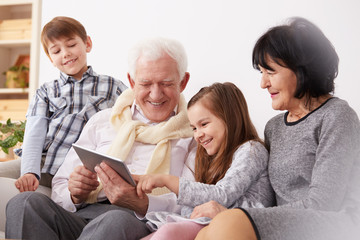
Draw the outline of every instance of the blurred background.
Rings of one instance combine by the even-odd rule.
[[[157,36],[175,38],[183,44],[187,52],[189,61],[190,82],[183,93],[188,101],[201,87],[217,82],[229,81],[234,83],[243,91],[248,103],[251,117],[261,137],[266,123],[273,116],[280,113],[271,109],[271,99],[267,91],[260,88],[260,73],[252,68],[251,59],[252,50],[256,41],[268,28],[283,23],[288,17],[299,16],[304,17],[319,26],[335,47],[340,58],[339,76],[336,80],[335,95],[346,100],[360,117],[360,99],[359,95],[360,85],[359,73],[360,69],[360,16],[358,12],[360,5],[359,0],[305,0],[301,1],[289,0],[269,0],[248,1],[226,0],[130,0],[64,0],[60,1],[42,0],[42,8],[41,27],[57,15],[69,16],[77,19],[84,25],[93,42],[93,48],[88,57],[88,64],[92,66],[97,73],[114,76],[129,86],[126,76],[127,72],[127,52],[132,45],[143,38]],[[50,62],[41,48],[40,59],[39,84],[58,78],[58,71]]]

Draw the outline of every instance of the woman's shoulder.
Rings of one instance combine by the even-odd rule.
[[[334,97],[330,99],[319,109],[318,113],[324,117],[324,118],[342,122],[353,121],[358,122],[359,120],[357,114],[353,108],[349,105],[347,101],[344,100],[337,97]]]
[[[265,130],[271,128],[273,128],[275,126],[280,126],[279,122],[280,123],[283,123],[284,121],[285,112],[283,112],[274,116],[269,120],[268,121],[265,126]]]
[[[347,101],[338,97],[332,97],[331,100],[330,98],[326,104],[324,104],[324,109],[329,109],[333,110],[338,109],[338,111],[354,111],[354,109],[349,105]]]

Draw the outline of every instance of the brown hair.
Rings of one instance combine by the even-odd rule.
[[[200,100],[203,105],[217,117],[223,121],[225,126],[225,139],[221,145],[217,154],[209,156],[204,148],[199,143],[197,150],[195,161],[195,180],[207,184],[214,184],[223,178],[226,172],[229,168],[232,162],[233,155],[237,148],[244,143],[251,140],[257,141],[263,143],[263,142],[259,137],[253,123],[251,122],[246,101],[241,91],[232,83],[227,82],[225,83],[215,83],[210,86],[202,88],[199,92],[192,97],[187,106],[188,109]]]
[[[41,35],[41,42],[45,52],[49,58],[50,58],[48,50],[48,45],[49,41],[53,41],[55,39],[59,39],[63,37],[67,37],[70,38],[77,35],[78,36],[86,43],[87,39],[87,34],[85,29],[83,25],[78,21],[74,19],[69,17],[60,16],[54,18],[44,26]]]

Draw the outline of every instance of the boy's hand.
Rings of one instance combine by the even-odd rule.
[[[17,180],[15,183],[16,188],[18,188],[20,192],[29,191],[34,191],[38,188],[39,184],[39,181],[33,173],[29,173],[25,174],[19,178]]]
[[[145,193],[151,193],[154,188],[167,186],[166,185],[166,180],[169,175],[159,174],[148,174],[146,175],[132,175],[134,179],[137,183],[137,187],[136,188],[138,197],[142,199],[143,198]]]
[[[83,166],[77,166],[74,170],[70,175],[68,184],[68,188],[70,192],[72,200],[75,204],[84,202],[88,197],[90,193],[94,190],[99,186],[99,182],[97,179],[97,174],[94,173],[87,169]]]

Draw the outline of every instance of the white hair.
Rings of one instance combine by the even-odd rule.
[[[179,41],[172,39],[158,37],[156,38],[151,38],[143,40],[134,45],[129,52],[128,57],[128,70],[131,78],[135,79],[136,68],[137,66],[137,62],[140,57],[144,58],[150,61],[154,61],[167,54],[177,63],[178,72],[181,80],[183,78],[187,69],[187,56],[185,50],[183,46]]]

